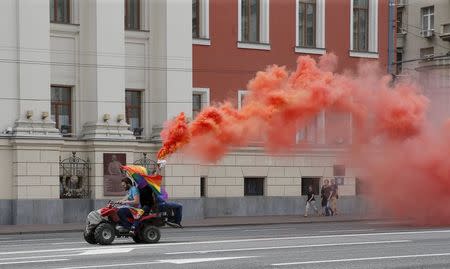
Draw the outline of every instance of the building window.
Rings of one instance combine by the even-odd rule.
[[[350,56],[354,57],[375,58],[379,58],[378,51],[378,0],[351,0],[351,9],[350,40]]]
[[[366,195],[370,193],[369,185],[368,182],[364,181],[367,179],[361,179],[363,178],[356,177],[355,180],[355,193],[357,196],[362,195]]]
[[[142,91],[136,90],[126,90],[126,122],[130,125],[130,129],[135,133],[136,131],[140,131],[142,122],[141,119],[141,112],[142,106],[141,108],[142,98]]]
[[[420,51],[420,58],[425,61],[428,61],[433,59],[434,55],[434,47],[428,47],[426,48],[421,48]]]
[[[257,43],[261,42],[260,41],[260,0],[242,0],[241,5],[242,3],[241,25],[242,33],[241,42]]]
[[[263,196],[264,194],[264,178],[244,178],[244,196]]]
[[[333,168],[333,175],[336,176],[345,176],[345,169],[346,171],[345,165],[334,165]]]
[[[193,38],[199,38],[200,36],[200,0],[192,0],[192,34]]]
[[[297,132],[296,137],[296,143],[303,143],[314,144],[319,142],[319,134],[318,130],[319,122],[319,116],[315,116],[309,123]]]
[[[201,111],[202,109],[202,95],[197,93],[194,93],[193,96],[193,104],[192,102],[193,109],[192,116],[194,120]]]
[[[397,29],[396,29],[398,34],[401,34],[405,33],[405,28],[403,24],[403,9],[399,8],[401,9],[397,9]]]
[[[50,0],[50,22],[55,23],[70,23],[70,0]]]
[[[206,177],[201,177],[200,180],[200,196],[202,197],[206,197]]]
[[[400,74],[402,72],[402,68],[403,54],[401,51],[397,51],[396,56],[396,74]]]
[[[269,39],[269,0],[238,0],[238,47],[240,48],[270,50]]]
[[[298,46],[303,47],[316,47],[316,0],[299,0],[298,15]]]
[[[71,107],[72,103],[71,92],[71,87],[61,86],[51,86],[51,118],[56,124],[56,128],[60,130],[63,135],[69,135],[72,131],[72,118]]]
[[[211,45],[209,38],[209,0],[192,0],[192,30],[193,44],[198,45]]]
[[[140,0],[125,0],[125,29],[128,30],[139,30],[141,29],[140,24]]]
[[[358,51],[368,51],[369,21],[369,0],[353,0],[353,46],[353,50]]]
[[[319,177],[302,177],[301,180],[301,195],[306,195],[308,190],[309,186],[312,186],[313,191],[315,195],[319,195],[320,191],[320,182],[321,178]]]
[[[426,7],[421,9],[422,25],[422,29],[423,31],[427,31],[434,30],[434,6],[429,6],[431,7]]]
[[[247,96],[249,92],[246,90],[239,90],[238,93],[238,109],[240,110],[244,106],[245,102],[244,103],[246,96]]]
[[[209,88],[195,88],[193,89],[192,98],[192,118],[194,119],[200,113],[202,109],[208,106],[209,106],[209,98],[210,100],[209,93]]]

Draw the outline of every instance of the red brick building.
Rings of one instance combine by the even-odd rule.
[[[388,0],[218,0],[214,1],[202,0],[193,0],[193,87],[198,89],[197,101],[203,100],[203,104],[209,103],[199,95],[209,91],[209,102],[233,100],[237,106],[249,80],[260,70],[264,70],[266,66],[274,64],[287,66],[291,70],[295,69],[296,58],[302,55],[310,55],[315,58],[327,53],[333,53],[338,56],[338,73],[348,69],[354,70],[359,62],[367,60],[379,62],[383,70],[387,70],[388,54],[388,21],[389,11]],[[344,117],[348,127],[351,120],[349,116],[326,113],[325,117]],[[196,102],[194,92],[194,112]],[[328,143],[331,136],[326,135]]]

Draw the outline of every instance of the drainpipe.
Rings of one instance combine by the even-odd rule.
[[[393,74],[394,50],[394,29],[395,23],[394,25],[395,13],[394,15],[395,9],[395,0],[389,0],[389,13],[388,34],[388,66],[387,70],[388,74]]]

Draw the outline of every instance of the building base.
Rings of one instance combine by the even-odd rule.
[[[305,197],[234,197],[232,198],[196,198],[178,199],[170,200],[179,203],[183,205],[183,219],[198,219],[220,217],[225,217],[294,215],[303,215],[305,207]],[[0,224],[51,224],[74,223],[84,223],[88,214],[93,210],[103,207],[109,200],[75,199],[53,200],[45,200],[31,199],[29,200],[0,200]],[[340,214],[347,215],[366,215],[373,212],[365,198],[354,196],[341,197],[338,201],[338,209]],[[317,205],[320,210],[320,201],[317,201]]]

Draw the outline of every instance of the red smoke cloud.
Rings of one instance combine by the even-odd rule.
[[[295,136],[297,131],[305,126],[321,111],[337,111],[352,114],[352,156],[348,165],[361,168],[373,196],[381,207],[396,216],[412,218],[424,223],[435,224],[450,223],[450,211],[445,208],[450,199],[449,191],[450,163],[450,144],[447,140],[450,133],[450,126],[438,134],[432,134],[425,118],[429,100],[419,93],[417,87],[409,83],[392,84],[389,76],[383,76],[376,66],[368,64],[362,65],[356,74],[338,74],[333,72],[337,60],[334,55],[324,55],[318,63],[308,56],[298,58],[296,71],[288,72],[285,67],[271,66],[256,75],[248,84],[248,94],[241,109],[237,110],[228,102],[206,108],[199,114],[195,120],[187,124],[183,114],[168,124],[162,134],[164,145],[157,156],[163,158],[181,148],[185,148],[186,152],[203,160],[213,162],[218,160],[232,147],[244,146],[255,140],[262,141],[269,152],[287,151],[296,145]]]
[[[310,56],[298,57],[296,72],[289,73],[285,67],[269,66],[266,71],[257,73],[255,78],[248,83],[249,95],[245,98],[243,107],[238,111],[228,102],[205,108],[192,123],[187,124],[183,114],[168,124],[162,134],[164,144],[158,157],[162,158],[187,145],[187,151],[206,161],[218,161],[231,147],[248,145],[249,141],[262,140],[269,151],[283,151],[295,145],[295,133],[323,110],[331,109],[352,114],[358,141],[368,141],[374,137],[379,136],[402,140],[417,134],[422,130],[425,119],[425,113],[428,102],[426,98],[416,93],[418,91],[411,85],[397,85],[391,88],[389,78],[374,74],[376,68],[368,66],[362,68],[358,75],[342,75],[331,72],[330,67],[336,66],[336,55],[324,55],[318,65]]]

